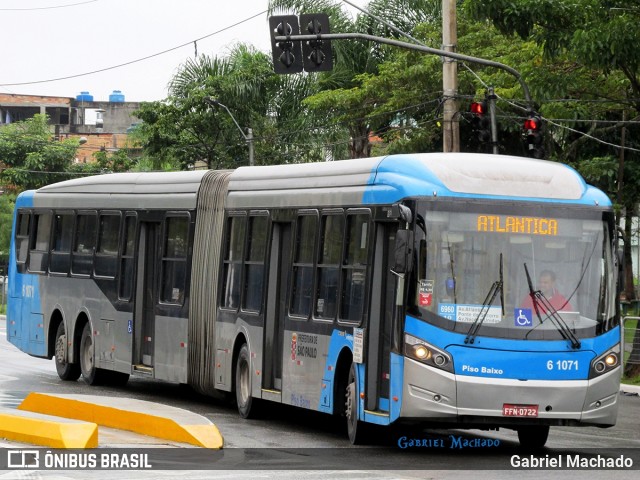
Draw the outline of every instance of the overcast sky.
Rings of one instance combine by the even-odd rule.
[[[146,101],[161,100],[167,96],[167,84],[180,65],[188,58],[194,58],[196,48],[193,42],[197,40],[197,53],[223,57],[236,42],[250,43],[267,54],[270,50],[267,10],[268,0],[0,0],[0,92],[5,93],[74,97],[84,90],[90,92],[96,101],[106,100],[114,90],[120,90],[128,101]],[[366,5],[366,0],[349,0],[359,5]],[[65,80],[50,80],[74,76]]]

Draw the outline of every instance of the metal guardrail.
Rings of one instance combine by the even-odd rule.
[[[636,316],[627,316],[623,318],[623,360],[627,364],[640,364],[640,353],[633,356],[630,355],[632,351],[640,352],[640,334],[637,330],[637,324],[640,320],[640,317]],[[624,359],[627,355],[625,354],[628,353],[629,357]]]

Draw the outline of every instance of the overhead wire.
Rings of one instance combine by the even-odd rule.
[[[42,7],[35,7],[13,8],[0,8],[0,11],[29,11],[46,10],[66,8],[78,6],[91,3],[95,3],[100,0],[88,0],[71,4],[58,5]]]
[[[154,58],[187,46],[192,46],[194,42],[197,42],[211,37],[226,31],[251,20],[261,15],[266,14],[269,10],[264,10],[260,12],[226,27],[206,35],[189,41],[168,49],[143,57],[119,64],[87,72],[66,76],[34,81],[9,83],[1,83],[0,87],[30,85],[54,82],[87,76],[127,66]]]

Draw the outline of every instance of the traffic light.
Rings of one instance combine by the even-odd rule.
[[[472,117],[471,122],[473,130],[475,131],[478,139],[482,144],[491,142],[491,122],[488,113],[488,105],[486,100],[479,102],[475,102],[471,104],[471,109]]]
[[[316,39],[302,42],[303,62],[304,70],[308,72],[329,71],[332,69],[332,61],[331,42],[328,40],[323,40],[319,37]],[[318,35],[329,34],[330,32],[328,15],[323,13],[317,13],[313,14],[300,14],[301,35]]]
[[[537,114],[531,113],[524,123],[524,133],[526,137],[528,155],[534,158],[540,159],[544,158],[545,152],[544,152],[542,131],[543,123],[542,118]]]
[[[278,42],[274,41],[276,36],[288,36],[301,34],[297,16],[293,15],[284,15],[282,16],[273,16],[269,18],[269,23],[272,51],[272,56],[275,73],[281,74],[302,72],[303,68],[303,59],[301,42],[288,40]]]

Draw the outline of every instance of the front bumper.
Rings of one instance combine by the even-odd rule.
[[[524,424],[557,425],[610,426],[615,424],[617,415],[620,372],[619,368],[591,380],[523,380],[480,377],[453,374],[404,358],[404,378],[402,406],[399,419],[470,426],[475,425],[520,425]],[[538,405],[538,418],[504,417],[502,411],[504,403],[513,404]]]

